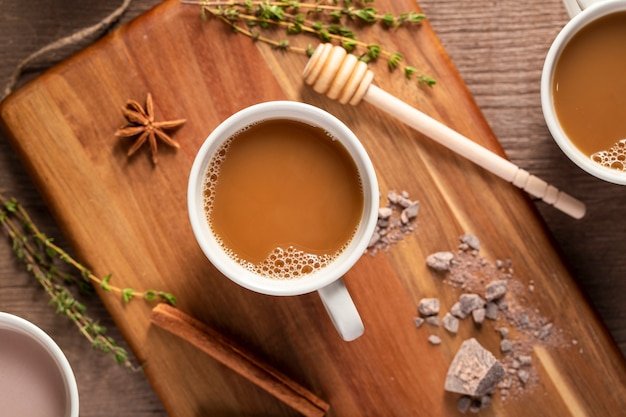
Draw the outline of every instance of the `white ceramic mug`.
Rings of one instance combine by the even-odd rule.
[[[0,381],[0,385],[4,385],[3,392],[0,393],[0,400],[4,395],[9,397],[0,401],[0,414],[17,415],[40,413],[39,415],[53,415],[61,417],[79,417],[79,400],[76,380],[67,358],[51,337],[31,322],[11,314],[0,312],[0,346],[0,378],[11,378],[11,381]],[[49,408],[52,404],[55,411]]]
[[[546,57],[541,78],[541,100],[544,117],[547,125],[556,143],[561,149],[574,163],[587,172],[603,180],[617,184],[626,184],[626,173],[621,171],[603,166],[593,160],[578,149],[571,141],[559,123],[554,106],[552,85],[556,65],[563,50],[568,43],[583,27],[596,20],[613,13],[626,11],[626,0],[562,0],[571,19],[562,29],[553,42]]]
[[[188,208],[191,225],[198,243],[206,256],[224,275],[241,286],[256,292],[269,295],[286,296],[298,295],[317,291],[332,321],[341,337],[347,341],[354,340],[363,333],[364,327],[359,314],[341,278],[358,260],[365,251],[372,235],[377,221],[379,203],[378,184],[373,166],[364,148],[352,131],[332,115],[316,107],[307,104],[291,101],[276,101],[258,104],[239,111],[220,124],[208,137],[201,147],[194,161],[190,175],[188,187]],[[243,266],[226,253],[214,235],[208,223],[203,206],[203,179],[214,154],[223,143],[242,129],[256,122],[270,119],[287,119],[305,123],[322,128],[337,140],[341,142],[356,164],[362,184],[364,200],[362,216],[356,232],[345,250],[328,265],[309,274],[297,278],[287,279],[273,279],[256,274]]]

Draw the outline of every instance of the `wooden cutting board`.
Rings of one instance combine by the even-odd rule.
[[[355,107],[343,106],[313,92],[300,78],[307,57],[276,51],[234,33],[217,20],[201,21],[198,9],[172,0],[159,6],[31,82],[4,101],[0,109],[4,129],[73,246],[76,255],[100,277],[112,272],[112,284],[121,287],[162,289],[176,294],[181,310],[223,332],[330,403],[329,416],[358,416],[455,415],[458,396],[443,392],[446,370],[463,339],[475,337],[499,357],[497,323],[486,322],[481,329],[464,322],[457,336],[435,327],[416,328],[413,321],[420,298],[438,297],[444,314],[458,298],[461,290],[446,284],[424,264],[428,253],[457,249],[459,236],[469,231],[481,239],[480,255],[488,261],[511,259],[516,280],[525,285],[534,284],[534,292],[523,302],[553,323],[565,340],[562,345],[534,348],[533,365],[539,379],[534,386],[504,400],[498,393],[484,415],[516,416],[615,415],[626,408],[626,368],[623,358],[572,279],[530,199],[524,193],[457,156],[365,103]],[[383,197],[390,190],[405,190],[421,204],[415,231],[386,251],[364,256],[346,276],[346,283],[365,322],[365,335],[351,343],[340,341],[316,294],[285,298],[264,296],[240,288],[220,275],[203,256],[193,237],[186,215],[186,181],[195,153],[210,131],[229,115],[253,103],[280,99],[296,100],[319,106],[343,120],[363,142],[375,164]],[[99,293],[141,363],[170,416],[221,415],[294,415],[293,410],[188,344],[149,324],[151,306],[137,300],[127,305],[109,293]],[[407,63],[436,78],[439,83],[430,90],[387,70],[384,63],[373,65],[377,85],[501,155],[502,150],[428,23],[418,27],[394,30],[366,28],[360,38],[383,44],[386,49],[402,52]],[[161,146],[158,166],[152,166],[147,148],[127,159],[128,144],[112,135],[125,121],[120,110],[128,98],[143,102],[148,92],[153,94],[157,119],[187,118],[187,122],[174,136],[182,145],[177,151]],[[378,9],[395,13],[419,9],[413,1],[377,1]],[[426,342],[432,332],[443,338],[439,347]]]

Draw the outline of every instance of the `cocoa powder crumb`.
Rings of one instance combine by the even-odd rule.
[[[440,307],[440,303],[439,299],[435,298],[425,298],[420,300],[418,307],[419,313],[424,316],[430,316],[438,314]]]
[[[449,271],[451,266],[451,262],[455,255],[451,252],[447,251],[445,252],[439,252],[429,255],[426,259],[426,263],[428,267],[436,271],[444,272],[445,271]]]
[[[426,323],[432,326],[438,327],[440,323],[439,318],[437,315],[431,315],[433,316],[428,316],[424,319]]]
[[[449,313],[446,313],[442,320],[442,324],[445,329],[450,332],[454,334],[458,333],[459,327],[459,319],[455,317]]]
[[[457,406],[458,411],[464,414],[468,411],[470,407],[472,402],[472,398],[468,396],[461,396],[458,401]]]
[[[416,228],[415,221],[417,217],[419,209],[419,202],[410,200],[408,192],[403,191],[399,194],[392,190],[388,192],[386,204],[380,207],[378,213],[378,221],[374,232],[368,244],[367,253],[373,256],[379,251],[383,250],[387,251],[393,245],[401,241],[405,235],[413,232]]]
[[[439,336],[433,335],[431,334],[428,338],[429,343],[430,343],[434,345],[440,345],[441,343],[441,339]]]
[[[485,308],[478,308],[480,309],[473,310],[472,313],[472,317],[475,324],[480,325],[483,323],[485,318],[486,312]]]

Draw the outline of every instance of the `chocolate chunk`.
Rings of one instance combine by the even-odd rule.
[[[451,314],[460,319],[465,319],[468,315],[462,311],[460,302],[456,302],[451,308],[450,313],[451,311]]]
[[[495,302],[490,302],[486,304],[485,311],[485,317],[491,320],[495,320],[497,319],[498,311],[498,306]]]
[[[420,300],[418,308],[419,312],[424,316],[430,316],[438,314],[440,308],[440,304],[439,299],[435,298],[425,298]]]
[[[428,338],[429,343],[434,344],[432,345],[437,345],[441,344],[441,338],[435,335],[430,335]]]
[[[455,334],[458,333],[459,327],[459,320],[455,317],[449,313],[446,313],[442,320],[442,324],[444,328],[450,332]]]
[[[509,329],[505,327],[497,329],[498,333],[499,332],[501,339],[508,339],[509,335]]]
[[[486,311],[483,307],[478,309],[472,311],[472,317],[475,324],[479,324],[480,325],[484,322]]]
[[[450,366],[446,377],[445,386],[446,391],[458,393],[475,397],[479,397],[491,393],[498,383],[504,376],[506,372],[503,366],[495,357],[492,353],[485,349],[473,338],[463,342],[459,350],[455,356]]]
[[[465,244],[470,248],[474,250],[479,250],[480,248],[480,242],[478,238],[474,235],[469,233],[465,233],[460,239],[461,243]]]
[[[506,294],[508,283],[504,280],[496,280],[487,285],[485,289],[485,297],[486,301],[490,301],[497,300],[501,298]]]
[[[544,339],[545,339],[551,334],[553,329],[553,325],[552,323],[548,323],[542,327],[539,333],[539,338],[543,340]]]
[[[457,407],[458,411],[464,414],[468,411],[472,402],[472,398],[468,396],[461,396],[458,401],[457,403]]]
[[[447,251],[439,252],[427,256],[426,261],[427,266],[432,269],[436,271],[444,272],[449,270],[451,266],[451,262],[454,257],[454,253]]]
[[[392,215],[393,211],[391,208],[387,207],[380,207],[378,213],[378,218],[381,219],[387,219]]]
[[[433,316],[427,316],[424,321],[430,325],[435,326],[439,326],[439,317],[436,315],[431,315]]]
[[[411,202],[411,204],[407,207],[402,210],[401,215],[401,222],[404,224],[408,224],[410,220],[414,219],[417,216],[419,208],[419,202],[415,201],[416,202]]]
[[[523,384],[525,384],[528,382],[530,375],[528,371],[524,370],[519,370],[517,373],[518,377]]]
[[[514,347],[514,343],[512,340],[508,339],[503,339],[502,341],[501,339],[500,348],[501,352],[506,353],[512,351]]]
[[[485,307],[485,302],[478,294],[469,294],[461,294],[459,300],[461,309],[467,316],[474,310]]]
[[[416,327],[418,328],[422,326],[424,322],[424,319],[421,317],[414,317],[413,320]]]

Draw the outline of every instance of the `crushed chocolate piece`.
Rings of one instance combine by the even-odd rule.
[[[439,299],[435,298],[425,298],[420,300],[418,308],[419,313],[424,316],[432,316],[438,314],[440,307],[440,303]]]
[[[472,402],[472,398],[469,396],[465,396],[465,395],[460,397],[457,403],[457,407],[458,411],[464,414],[468,411]]]
[[[473,310],[472,313],[472,318],[475,324],[481,325],[484,321],[486,313],[486,312],[485,308],[478,308],[480,309]]]
[[[497,329],[498,333],[499,332],[501,339],[507,339],[509,335],[509,329],[505,327]]]
[[[438,327],[440,323],[439,318],[437,315],[431,315],[433,316],[428,316],[425,318],[425,322],[430,325],[433,326]]]
[[[389,207],[381,207],[380,209],[379,207],[378,216],[379,220],[386,220],[390,218],[393,213],[393,210]]]
[[[480,242],[478,238],[474,235],[469,233],[467,233],[460,237],[461,245],[466,245],[473,250],[479,251],[480,247]]]
[[[485,395],[479,398],[470,398],[471,400],[469,410],[472,413],[478,413],[481,409],[486,408],[491,404],[491,396],[489,395]]]
[[[434,345],[438,345],[441,344],[441,338],[436,335],[432,335],[432,333],[428,338],[428,342]]]
[[[508,283],[506,280],[496,280],[488,284],[485,288],[485,301],[492,301],[500,299],[506,294]]]
[[[528,371],[522,369],[517,372],[517,375],[520,381],[525,385],[528,381],[530,377],[530,375]]]
[[[497,360],[493,354],[484,348],[473,337],[463,342],[455,356],[450,366],[446,377],[445,386],[446,391],[458,393],[474,397],[479,397],[491,393],[498,383],[504,376],[506,372],[502,364]]]
[[[465,319],[468,315],[469,314],[465,313],[461,307],[461,303],[457,301],[451,308],[450,310],[451,314],[458,318],[463,319]]]
[[[403,239],[405,235],[415,231],[415,220],[417,216],[419,207],[419,202],[410,200],[408,193],[405,191],[398,195],[395,191],[389,191],[386,205],[379,208],[378,215],[378,221],[374,232],[368,244],[367,253],[373,256],[380,250],[388,250],[390,246],[397,243]]]
[[[477,309],[485,307],[485,302],[478,294],[466,293],[461,295],[459,298],[460,307],[462,312],[467,316],[473,311]]]
[[[502,339],[500,345],[500,349],[502,353],[505,353],[513,351],[514,347],[514,343],[512,340],[508,339]]]
[[[400,218],[402,223],[402,224],[406,225],[407,224],[413,219],[418,216],[417,215],[419,210],[419,202],[415,201],[416,202],[411,202],[411,204],[407,207],[402,210]]]
[[[496,303],[490,302],[486,304],[485,311],[485,317],[491,320],[496,320],[498,315],[498,306]]]
[[[449,271],[451,266],[451,262],[454,257],[454,253],[447,251],[443,252],[438,252],[427,256],[426,261],[427,266],[432,269],[440,272]]]
[[[393,204],[398,205],[404,208],[408,207],[413,203],[410,199],[409,201],[409,196],[408,192],[404,191],[401,192],[401,194],[397,194],[394,190],[390,190],[388,194],[388,201]]]
[[[499,361],[505,371],[497,387],[502,400],[535,387],[539,377],[537,370],[533,368],[533,347],[540,344],[545,347],[557,346],[564,347],[578,345],[578,340],[571,338],[564,341],[566,336],[562,329],[558,329],[554,323],[542,316],[540,310],[532,304],[532,296],[538,292],[537,283],[531,279],[526,284],[514,277],[511,259],[497,260],[492,263],[479,255],[480,242],[474,235],[466,234],[460,237],[460,243],[457,252],[438,252],[428,256],[426,262],[429,268],[439,273],[435,278],[441,278],[443,283],[462,290],[458,300],[450,307],[449,314],[460,320],[458,325],[471,314],[474,322],[486,318],[494,322],[501,339]],[[470,411],[478,403],[482,404],[480,397],[469,395],[471,400]],[[484,323],[481,327],[488,329],[494,328]]]
[[[455,317],[449,313],[446,313],[442,320],[442,326],[448,331],[455,334],[458,333],[459,327],[459,319]]]
[[[552,323],[548,323],[542,327],[541,328],[538,333],[538,337],[543,340],[544,339],[545,339],[551,334],[553,329],[553,325]]]

